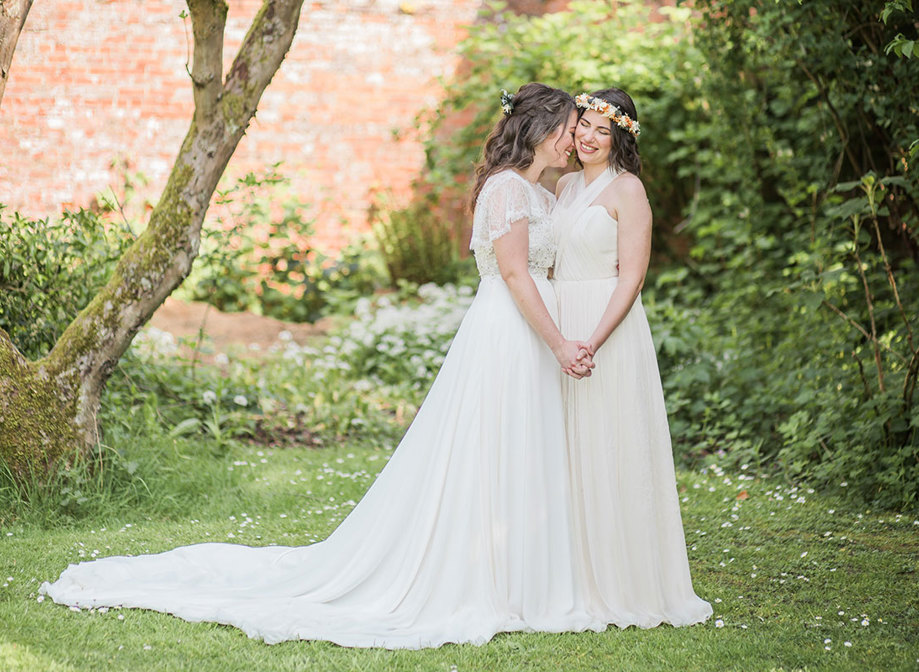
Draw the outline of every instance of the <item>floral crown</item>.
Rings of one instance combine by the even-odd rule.
[[[513,98],[514,100],[514,94],[508,93],[506,90],[502,89],[501,94],[500,101],[502,109],[504,115],[508,115],[512,114],[514,107]]]
[[[633,120],[625,113],[616,106],[598,97],[591,96],[585,92],[575,97],[575,104],[580,108],[593,110],[608,118],[621,128],[627,131],[637,139],[640,134],[640,126],[638,120]]]

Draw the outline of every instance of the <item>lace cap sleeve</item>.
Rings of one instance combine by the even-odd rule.
[[[478,197],[475,210],[472,239],[470,244],[472,248],[491,242],[510,232],[512,223],[532,217],[531,187],[523,180],[509,170],[490,177]]]

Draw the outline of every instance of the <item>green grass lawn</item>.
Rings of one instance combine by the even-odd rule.
[[[140,670],[397,670],[485,671],[522,670],[919,670],[919,523],[911,516],[846,508],[840,501],[758,478],[682,471],[679,475],[684,524],[696,591],[714,605],[714,617],[702,626],[573,634],[501,634],[485,646],[455,645],[424,651],[351,650],[322,642],[290,642],[268,646],[224,625],[187,623],[168,615],[135,610],[73,611],[38,597],[40,582],[55,579],[68,563],[114,554],[156,552],[182,544],[217,540],[251,544],[305,544],[325,536],[347,513],[386,461],[387,451],[357,441],[323,449],[238,446],[216,457],[207,443],[159,438],[132,450],[158,467],[146,480],[146,496],[129,504],[117,502],[66,523],[48,524],[22,516],[0,529],[0,671]]]

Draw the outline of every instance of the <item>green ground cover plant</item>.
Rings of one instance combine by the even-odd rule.
[[[914,515],[854,506],[850,500],[772,477],[748,463],[727,474],[712,454],[703,465],[677,472],[684,526],[696,591],[714,604],[714,617],[702,626],[573,634],[502,634],[483,647],[450,645],[429,651],[351,650],[320,642],[291,642],[268,647],[225,625],[187,623],[160,613],[113,609],[74,611],[51,603],[37,594],[41,582],[55,579],[67,564],[114,554],[157,552],[183,544],[216,541],[261,545],[302,545],[324,539],[349,512],[389,458],[438,366],[423,353],[444,353],[470,294],[462,289],[428,285],[407,301],[389,295],[359,307],[357,319],[323,342],[299,345],[285,337],[256,358],[244,351],[214,354],[205,364],[165,333],[148,328],[137,340],[112,381],[104,407],[104,438],[91,463],[77,465],[49,487],[23,487],[0,475],[0,669],[16,672],[30,670],[441,670],[501,672],[523,670],[909,670],[919,661],[919,612],[912,597],[919,588],[919,521]],[[390,366],[419,356],[411,373]],[[364,358],[361,347],[375,347],[377,359]]]
[[[755,475],[728,476],[716,468],[680,472],[678,480],[695,589],[714,604],[714,618],[702,626],[573,634],[507,634],[482,647],[449,645],[437,650],[415,652],[357,651],[317,642],[293,642],[268,647],[233,629],[213,624],[189,624],[167,615],[131,610],[72,611],[38,597],[40,582],[54,579],[67,564],[111,554],[155,552],[183,544],[220,541],[257,545],[310,543],[326,536],[358,500],[391,451],[360,433],[347,440],[319,448],[299,446],[275,447],[242,442],[224,451],[210,438],[138,437],[124,448],[127,458],[137,461],[149,492],[138,502],[111,502],[71,521],[35,524],[26,517],[0,522],[0,668],[12,672],[42,670],[396,670],[488,671],[555,670],[913,670],[919,658],[919,615],[913,597],[919,589],[919,520],[896,513],[852,508],[843,501]]]

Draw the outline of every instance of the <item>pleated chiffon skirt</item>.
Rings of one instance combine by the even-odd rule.
[[[705,621],[712,613],[710,604],[696,596],[692,587],[676,485],[670,435],[656,355],[647,319],[639,297],[626,317],[596,354],[593,376],[580,380],[565,377],[562,387],[566,418],[577,565],[589,610],[594,617],[623,628],[633,624],[646,629],[666,622],[679,627]],[[608,304],[618,279],[614,277],[591,280],[553,280],[559,304],[561,331],[567,339],[586,340],[593,332]]]

